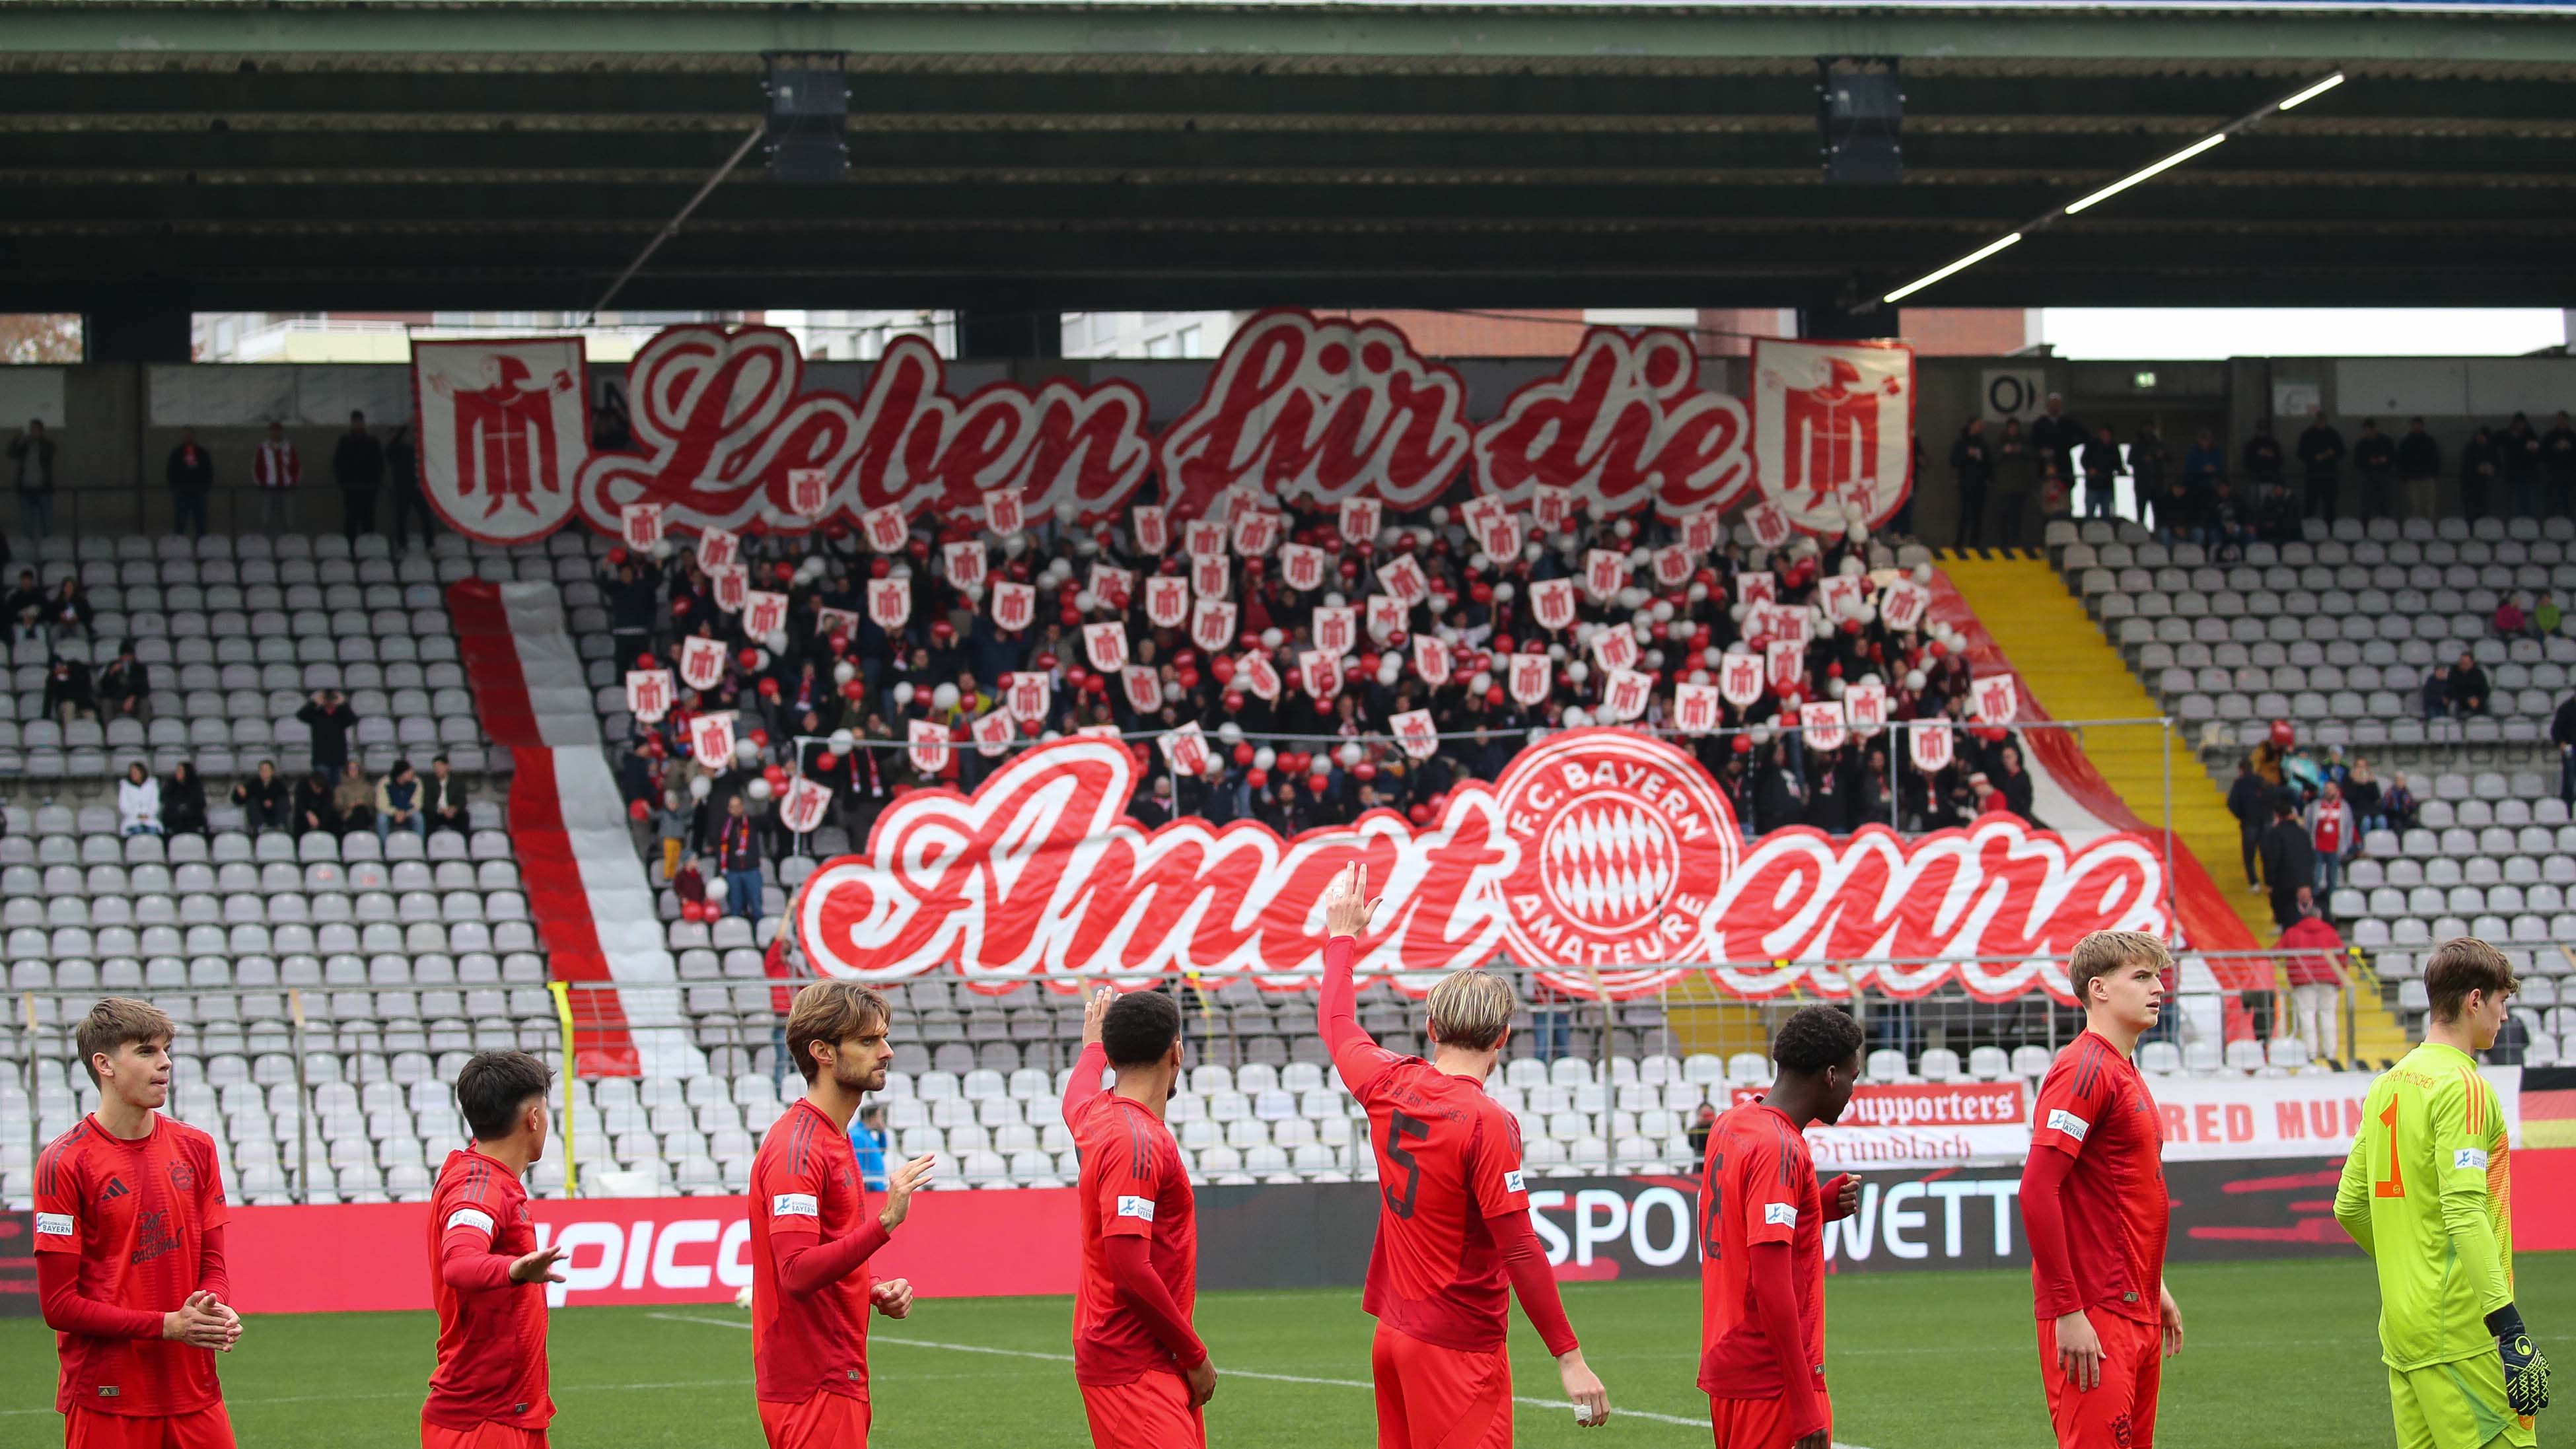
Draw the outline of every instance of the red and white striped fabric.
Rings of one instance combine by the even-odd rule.
[[[682,1026],[676,972],[629,829],[625,806],[606,762],[590,691],[554,584],[470,579],[454,583],[447,594],[461,658],[485,731],[515,759],[507,817],[525,892],[553,978],[568,981],[613,981],[658,989],[572,992],[578,1072],[586,1076],[701,1074],[706,1060]],[[638,1020],[674,1023],[650,1028],[631,1025]]]

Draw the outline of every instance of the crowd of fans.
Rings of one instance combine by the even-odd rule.
[[[2365,418],[2351,441],[2315,407],[2299,436],[2285,446],[2270,419],[2260,420],[2232,458],[2212,429],[2200,429],[2179,454],[2152,421],[2139,427],[2124,446],[2109,427],[2090,427],[2066,412],[2062,398],[2052,394],[2028,428],[2014,418],[1991,430],[1981,417],[1965,423],[1948,456],[1960,499],[1955,546],[2023,545],[2026,509],[2042,520],[2113,517],[2118,478],[2132,478],[2139,519],[2166,542],[2205,545],[2220,562],[2240,556],[2246,543],[2297,541],[2305,518],[2334,521],[2346,505],[2346,471],[2359,490],[2349,499],[2355,517],[2433,517],[2446,459],[2421,417],[2410,418],[2402,435],[2383,432],[2377,418]],[[2519,411],[2502,427],[2478,426],[2457,459],[2464,516],[2536,516],[2576,509],[2576,427],[2562,410],[2545,432]]]
[[[1715,682],[1721,656],[1742,638],[1744,574],[1770,573],[1780,603],[1814,611],[1802,669],[1746,707],[1722,704],[1714,733],[1679,736],[1713,774],[1748,834],[1803,824],[1838,834],[1872,822],[1911,832],[1955,826],[1991,809],[2031,816],[2032,780],[2010,731],[1969,726],[1970,665],[1945,625],[1892,630],[1868,607],[1827,618],[1816,600],[1823,579],[1869,571],[1866,534],[1766,550],[1731,541],[1693,560],[1686,583],[1658,584],[1649,559],[1676,531],[1656,519],[1577,520],[1543,535],[1521,520],[1522,547],[1506,559],[1487,556],[1442,506],[1388,520],[1372,538],[1345,541],[1333,512],[1289,509],[1286,542],[1326,549],[1330,560],[1319,588],[1291,589],[1272,558],[1227,556],[1226,598],[1239,606],[1236,637],[1214,653],[1148,618],[1143,599],[1149,575],[1191,573],[1183,552],[1142,553],[1130,528],[1046,522],[997,543],[988,575],[962,587],[945,575],[942,544],[981,536],[969,525],[917,526],[897,553],[877,553],[834,528],[800,540],[745,540],[755,586],[789,594],[788,624],[778,636],[750,638],[686,546],[610,554],[599,584],[628,666],[673,669],[683,640],[699,636],[723,646],[724,677],[636,729],[622,780],[648,854],[659,853],[665,875],[732,876],[792,847],[774,813],[788,776],[800,773],[833,791],[831,817],[858,843],[889,800],[922,785],[970,790],[999,764],[969,741],[973,722],[1002,708],[1011,675],[1034,670],[1051,682],[1045,718],[1015,724],[1015,744],[1108,727],[1129,740],[1140,771],[1129,813],[1139,821],[1257,819],[1284,833],[1346,822],[1379,807],[1428,821],[1457,780],[1494,777],[1536,733],[1600,720],[1606,673],[1589,662],[1593,630],[1632,629],[1655,689],[1636,726],[1670,730],[1675,684]],[[1418,674],[1407,634],[1363,635],[1343,661],[1337,688],[1319,698],[1301,686],[1296,656],[1311,647],[1316,609],[1363,604],[1380,566],[1408,555],[1424,568],[1432,592],[1403,622],[1447,641],[1454,667],[1438,686]],[[1942,717],[1958,721],[1956,760],[1927,775],[1883,732],[1816,749],[1796,729],[1798,705],[1865,681],[1885,686],[1890,721]],[[1621,590],[1604,602],[1582,593],[1574,625],[1549,632],[1531,618],[1531,585],[1580,575],[1589,550],[1615,550],[1630,562]],[[1133,661],[1158,675],[1160,706],[1138,711],[1118,678],[1088,667],[1082,626],[1123,622]],[[703,712],[732,710],[746,747],[728,767],[710,772],[690,760],[690,722]],[[1196,722],[1209,738],[1207,770],[1176,777],[1146,737]],[[1514,651],[1544,652],[1553,676],[1545,699],[1525,706],[1504,687]],[[1031,627],[1007,631],[994,621],[990,584],[1033,584],[1039,600]],[[868,581],[908,578],[911,612],[891,631],[868,616]],[[1413,760],[1392,739],[1395,715],[1430,710],[1440,741],[1430,758]],[[945,725],[957,743],[934,770],[919,769],[905,743],[918,720]],[[1253,653],[1270,658],[1282,684],[1275,700],[1253,692],[1238,665]],[[1135,571],[1134,598],[1093,586],[1099,564]]]

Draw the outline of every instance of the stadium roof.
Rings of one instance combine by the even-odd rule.
[[[759,122],[764,50],[849,52],[851,174],[838,186],[773,183],[753,156],[618,299],[620,308],[885,307],[1176,309],[1267,304],[1825,306],[1875,296],[2338,68],[2350,84],[1924,293],[1928,305],[2557,305],[2576,297],[2576,10],[1884,6],[772,3],[314,3],[8,4],[0,66],[0,310],[90,310],[145,301],[208,310],[585,308]],[[1903,67],[1903,183],[1829,186],[1818,163],[1816,59],[1896,56]]]

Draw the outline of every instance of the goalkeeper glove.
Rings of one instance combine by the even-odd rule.
[[[2515,1305],[2509,1304],[2485,1316],[2486,1327],[2497,1339],[2509,1405],[2517,1415],[2529,1417],[2548,1406],[2549,1363],[2532,1342]]]

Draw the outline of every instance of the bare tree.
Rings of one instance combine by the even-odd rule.
[[[0,314],[0,364],[79,363],[83,358],[81,318],[76,314]]]

